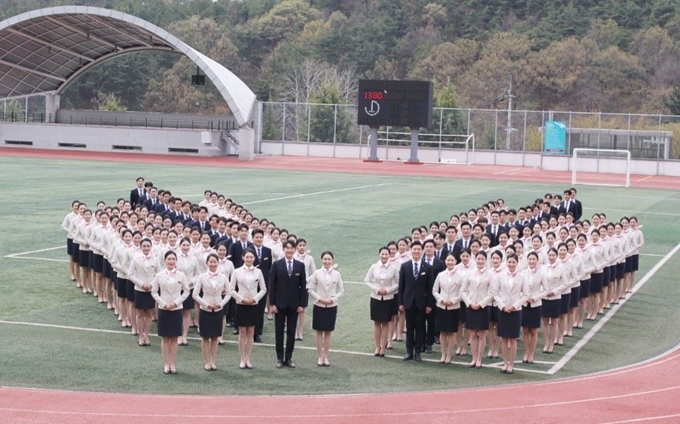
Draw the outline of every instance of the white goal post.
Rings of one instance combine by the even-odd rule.
[[[437,150],[437,157],[435,158],[429,155],[430,159],[424,159],[428,154],[418,155],[421,161],[427,163],[458,164],[465,165],[470,165],[474,163],[475,147],[475,137],[474,133],[468,134],[439,134],[419,133],[419,150],[421,149],[432,151]],[[389,160],[389,149],[399,147],[407,147],[410,143],[411,132],[406,132],[390,131],[389,126],[386,130],[378,132],[378,146],[385,149],[385,160]],[[370,145],[370,133],[366,140],[367,146]]]
[[[571,162],[572,172],[572,185],[580,184],[585,185],[597,185],[630,187],[631,152],[627,150],[599,149],[593,148],[574,148]]]

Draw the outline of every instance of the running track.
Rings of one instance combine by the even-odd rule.
[[[164,423],[179,419],[186,423],[260,422],[295,423],[380,423],[393,420],[400,423],[448,423],[453,422],[478,423],[557,423],[561,422],[596,423],[630,423],[634,422],[679,423],[680,418],[680,351],[680,345],[667,354],[638,365],[587,376],[548,382],[475,389],[397,394],[316,396],[224,397],[103,394],[0,387],[0,416],[5,423],[76,423],[80,422],[125,423],[135,422]],[[232,158],[210,158],[13,149],[0,148],[0,155],[67,159],[165,163],[181,165],[221,166],[353,173],[495,179],[553,182],[567,185],[571,181],[568,173],[509,167],[481,165],[465,166],[425,165],[414,166],[397,163],[368,163],[355,159],[342,159],[291,157],[268,157],[245,163]],[[680,189],[680,178],[630,176],[634,187]]]

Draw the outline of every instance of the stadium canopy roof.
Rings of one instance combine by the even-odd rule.
[[[122,55],[140,51],[155,50],[171,51],[185,55],[199,67],[217,88],[226,101],[239,125],[244,126],[249,120],[256,96],[245,83],[225,67],[197,51],[166,31],[140,18],[113,10],[83,6],[60,6],[27,12],[0,22],[0,99],[5,99],[52,93],[60,94],[79,76],[100,63]]]

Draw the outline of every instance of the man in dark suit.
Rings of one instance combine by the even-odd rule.
[[[260,269],[266,282],[269,282],[270,278],[272,262],[272,254],[271,249],[263,245],[264,237],[264,232],[260,229],[256,229],[252,231],[253,248],[256,254],[254,265]],[[266,302],[266,297],[263,297],[258,303],[258,319],[255,327],[254,340],[255,343],[262,343],[261,337],[264,323],[264,317]]]
[[[457,258],[459,261],[460,254],[464,248],[469,248],[472,240],[472,226],[469,221],[465,221],[460,224],[462,238],[457,240],[453,248],[459,253]]]
[[[238,229],[239,225],[238,222],[234,221],[227,220],[227,225],[226,234],[222,237],[221,237],[215,242],[218,244],[223,244],[227,247],[227,251],[229,251],[230,245],[238,240]]]
[[[491,214],[491,222],[486,228],[486,233],[490,236],[491,240],[490,247],[494,247],[498,245],[498,236],[501,232],[502,226],[500,223],[500,215],[498,211],[493,211]]]
[[[159,203],[158,194],[158,189],[155,187],[151,187],[149,190],[149,195],[144,204],[147,208],[150,211],[154,211],[156,207]]]
[[[206,232],[210,229],[210,226],[208,221],[207,220],[208,209],[204,206],[199,207],[198,218],[199,219],[194,222],[194,226],[198,228],[201,233]]]
[[[432,289],[434,279],[432,267],[422,260],[422,244],[418,241],[414,241],[411,246],[412,259],[402,264],[400,270],[398,299],[399,310],[405,313],[407,330],[406,343],[406,354],[403,359],[421,361],[420,353],[425,341],[425,325],[426,315],[431,313],[435,304]]]
[[[572,187],[570,190],[571,194],[571,200],[575,205],[574,220],[577,221],[581,219],[583,212],[582,204],[581,201],[576,198],[577,194],[577,190],[576,189]]]
[[[228,256],[234,265],[235,269],[243,266],[243,262],[242,255],[248,247],[253,248],[253,243],[248,241],[248,237],[249,229],[246,224],[239,224],[239,241],[232,243],[229,247],[228,252]]]
[[[432,267],[433,283],[438,274],[446,270],[446,266],[443,261],[443,257],[441,260],[436,257],[436,243],[430,239],[423,242],[424,250],[423,262],[426,263]],[[426,315],[426,330],[425,345],[421,348],[426,354],[431,354],[433,344],[437,342],[439,337],[439,332],[436,320],[436,308],[433,308],[432,312]]]
[[[457,229],[454,225],[449,225],[446,230],[445,234],[446,234],[441,256],[440,255],[440,260],[444,260],[449,253],[453,253],[458,260],[460,253],[462,249],[461,245],[457,243]]]
[[[268,293],[272,310],[275,316],[275,333],[277,362],[276,367],[281,369],[284,365],[295,369],[292,357],[295,341],[295,332],[297,324],[298,314],[304,311],[303,305],[308,302],[308,293],[306,287],[306,280],[305,267],[303,263],[293,259],[295,251],[295,244],[291,241],[285,241],[283,245],[285,257],[278,261],[274,262],[272,266]],[[284,350],[284,330],[286,339]]]
[[[143,177],[138,177],[136,181],[137,187],[131,191],[130,196],[130,202],[133,208],[139,204],[143,204],[144,199],[145,195],[144,182],[145,181]]]

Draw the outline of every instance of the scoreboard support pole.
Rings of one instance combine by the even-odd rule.
[[[377,154],[378,142],[378,132],[379,126],[371,126],[369,153],[369,158],[365,161],[370,162],[380,162]]]
[[[418,142],[419,128],[411,128],[410,152],[410,159],[405,163],[412,164],[421,164],[418,158]]]

